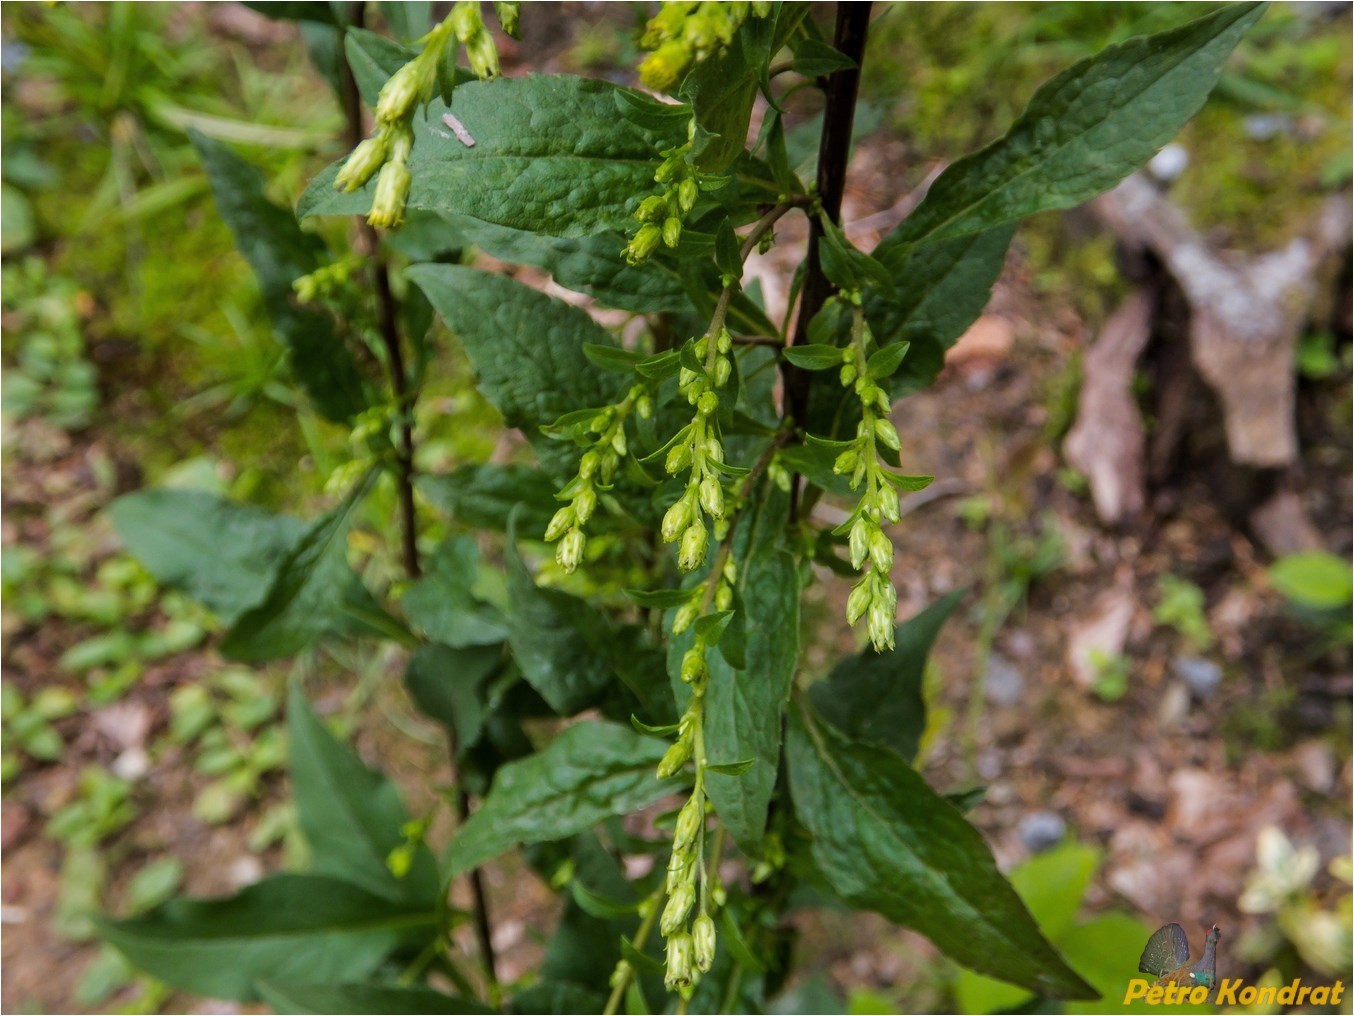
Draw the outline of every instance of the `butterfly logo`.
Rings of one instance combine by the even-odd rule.
[[[1191,967],[1188,936],[1180,924],[1172,923],[1159,928],[1150,938],[1140,958],[1139,970],[1157,978],[1153,985],[1160,986],[1172,985],[1192,987],[1203,986],[1211,993],[1217,983],[1216,970],[1216,947],[1221,933],[1216,925],[1212,926],[1206,937],[1202,957]]]

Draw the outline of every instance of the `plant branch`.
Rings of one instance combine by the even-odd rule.
[[[827,79],[824,123],[820,141],[817,175],[817,194],[824,215],[834,223],[839,223],[862,60],[868,33],[871,4],[838,2],[833,47],[854,62],[854,67],[833,72]],[[809,323],[835,289],[823,273],[819,253],[823,230],[818,216],[811,216],[803,286],[791,345],[806,344]],[[781,364],[787,415],[799,424],[804,422],[808,406],[810,374],[786,361]],[[792,518],[797,508],[799,483],[796,475],[792,489]]]
[[[414,469],[413,417],[416,394],[411,388],[405,364],[398,315],[398,304],[391,285],[389,264],[381,250],[378,232],[363,218],[358,219],[358,250],[368,258],[374,275],[379,330],[386,354],[392,397],[399,415],[399,433],[396,448],[396,481],[399,506],[402,560],[407,577],[412,581],[422,575],[417,543],[417,523],[413,485]],[[497,995],[498,986],[487,895],[480,869],[473,869],[468,876],[472,896],[476,935],[491,996]],[[342,60],[341,90],[347,144],[350,151],[360,143],[365,135],[360,93],[348,61]],[[469,800],[459,778],[454,778],[456,811],[462,824],[470,817]],[[359,0],[350,5],[349,26],[360,29],[364,23],[365,3]],[[453,737],[449,745],[452,771],[456,772],[456,745]]]

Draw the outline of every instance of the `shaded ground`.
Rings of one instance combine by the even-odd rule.
[[[1271,825],[1318,849],[1323,862],[1350,852],[1350,666],[1347,648],[1327,651],[1268,586],[1263,552],[1225,516],[1212,487],[1189,467],[1153,494],[1154,517],[1120,534],[1106,533],[1058,453],[1077,356],[1102,321],[1076,275],[1051,284],[1042,246],[1071,243],[1046,221],[1013,255],[986,315],[959,346],[939,384],[896,407],[906,469],[939,478],[895,531],[900,614],[907,617],[952,588],[974,590],[941,638],[935,657],[935,716],[924,770],[944,790],[986,784],[986,797],[973,814],[1005,866],[1019,863],[1044,841],[1031,830],[1056,815],[1070,837],[1102,846],[1106,855],[1086,900],[1089,912],[1119,907],[1156,923],[1221,924],[1238,950],[1223,955],[1228,973],[1259,973],[1279,955],[1271,919],[1237,911],[1260,828]],[[53,723],[67,744],[55,763],[28,759],[3,794],[3,1011],[104,1011],[115,1002],[138,1012],[165,1004],[152,985],[136,981],[92,1002],[79,983],[98,955],[78,917],[92,901],[126,912],[136,873],[160,858],[182,859],[181,888],[193,894],[220,894],[253,880],[297,849],[282,811],[286,777],[274,766],[263,771],[223,825],[200,802],[217,777],[200,771],[203,742],[174,735],[170,695],[228,670],[204,643],[157,656],[132,653],[139,670],[125,691],[102,703],[83,698],[123,663],[72,667],[68,650],[108,631],[164,634],[178,618],[138,598],[136,579],[119,585],[100,570],[120,555],[100,510],[115,494],[143,483],[145,462],[127,432],[156,426],[156,407],[143,397],[156,363],[131,343],[100,369],[101,412],[90,425],[63,429],[40,419],[6,423],[3,543],[64,564],[36,572],[31,585],[49,597],[59,573],[86,589],[116,589],[120,605],[110,625],[80,606],[32,617],[6,602],[2,675],[27,697],[60,686],[83,697],[77,711]],[[277,695],[289,677],[306,679],[323,709],[351,720],[360,751],[398,779],[417,815],[448,777],[439,740],[383,678],[397,672],[391,658],[376,655],[279,667],[262,678],[263,692]],[[868,991],[902,1012],[944,1006],[943,967],[925,942],[872,918],[825,913],[800,916],[805,977],[821,972],[841,992]],[[1348,372],[1303,392],[1301,495],[1328,548],[1347,556],[1351,523]],[[539,956],[554,897],[510,860],[487,870],[505,978],[527,971]],[[85,799],[79,776],[89,766],[124,777],[133,817],[97,841],[102,876],[69,866],[91,852],[57,841],[44,828],[66,806]],[[884,133],[864,142],[853,166],[845,217],[857,221],[896,204],[927,169],[904,142]],[[1108,610],[1127,617],[1118,685],[1090,685],[1076,678],[1067,651],[1076,634]],[[983,660],[984,590],[1017,572],[1041,544],[1057,546],[1059,563],[1033,580]],[[1208,647],[1154,618],[1165,575],[1187,580],[1202,590]],[[839,618],[847,586],[837,581],[815,587],[816,615],[843,652],[854,647]],[[253,728],[223,717],[215,724],[246,758],[258,758],[271,717]],[[601,22],[578,27],[569,59],[587,64],[579,37],[612,61],[617,34]],[[1221,683],[1192,690],[1178,674],[1181,658],[1218,664]],[[976,673],[987,685],[975,742],[968,744],[966,716]],[[1342,891],[1323,871],[1315,887],[1329,901]],[[991,547],[998,532],[1017,548],[1001,561]],[[569,26],[573,8],[544,11]],[[13,332],[23,317],[5,321],[7,358]]]

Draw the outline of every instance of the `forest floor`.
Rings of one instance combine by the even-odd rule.
[[[987,788],[972,815],[1006,869],[1069,839],[1102,852],[1082,912],[1125,912],[1150,929],[1178,920],[1196,942],[1210,923],[1225,929],[1222,968],[1235,977],[1294,962],[1271,914],[1242,913],[1237,903],[1257,865],[1256,838],[1268,826],[1318,850],[1323,865],[1351,851],[1350,651],[1295,615],[1266,577],[1271,559],[1218,492],[1205,460],[1218,435],[1202,433],[1171,476],[1150,490],[1149,510],[1118,531],[1101,526],[1082,482],[1059,454],[1075,400],[1080,357],[1101,323],[1077,294],[1050,282],[1019,240],[985,314],[953,349],[937,385],[896,404],[905,470],[938,478],[894,530],[901,618],[957,588],[970,591],[938,640],[928,684],[932,723],[920,766],[938,789]],[[155,413],[141,391],[155,366],[128,336],[104,336],[87,347],[98,372],[98,409],[74,426],[38,414],[4,421],[4,678],[24,699],[18,714],[6,700],[5,737],[26,745],[16,715],[61,735],[60,751],[6,774],[3,807],[3,1012],[157,1011],[168,997],[91,941],[90,909],[127,913],[179,890],[207,896],[231,891],[296,857],[283,767],[274,742],[288,668],[240,674],[211,651],[212,621],[183,605],[154,606],[144,577],[130,572],[102,508],[147,479],[140,447],[125,436]],[[942,1005],[950,970],[923,939],[866,916],[800,914],[802,968],[864,1011],[928,1011]],[[350,721],[358,749],[398,780],[417,815],[448,776],[439,740],[399,693],[393,656],[356,655],[319,706]],[[1350,553],[1349,371],[1302,383],[1298,493],[1326,549]],[[486,869],[505,978],[522,974],[539,955],[555,897],[511,860]],[[908,196],[898,164],[909,155],[886,129],[863,140],[852,165],[844,219],[868,223],[852,237],[868,245],[869,216]],[[826,635],[817,668],[856,645],[839,620],[846,584],[823,577],[807,620]],[[1320,911],[1336,911],[1349,889],[1321,871],[1306,896]],[[73,294],[74,328],[98,335],[99,300]],[[196,730],[171,698],[193,687],[209,689]],[[6,366],[15,332],[34,327],[34,310],[5,305]],[[796,237],[789,226],[764,269],[788,262]],[[1110,647],[1090,668],[1073,651],[1088,639]],[[187,1002],[200,1012],[240,1011],[226,1004]]]

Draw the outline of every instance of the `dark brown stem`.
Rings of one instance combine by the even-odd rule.
[[[817,175],[817,194],[823,214],[834,223],[839,223],[859,81],[859,68],[863,58],[868,32],[871,4],[838,2],[833,46],[855,63],[855,67],[834,72],[827,78],[824,123],[820,141]],[[791,345],[806,344],[809,324],[835,289],[822,272],[819,250],[823,232],[820,220],[815,215],[810,221],[804,281]],[[811,374],[785,361],[781,365],[787,415],[801,425],[806,417]],[[796,475],[792,495],[792,517],[797,506],[799,483]]]
[[[412,580],[421,576],[421,565],[417,545],[417,522],[415,509],[413,415],[416,394],[410,390],[399,326],[398,304],[391,286],[389,266],[381,250],[377,231],[363,218],[358,219],[357,249],[368,258],[373,271],[378,312],[378,327],[387,356],[392,396],[400,416],[399,435],[396,450],[396,478],[399,506],[402,561],[407,577]],[[497,973],[487,895],[481,872],[476,868],[469,873],[476,935],[491,995],[497,995]],[[350,151],[366,136],[360,93],[346,59],[342,63],[341,95],[345,118],[345,138]],[[456,745],[453,737],[449,745],[458,818],[463,824],[470,814],[468,796],[456,774]],[[349,25],[361,29],[365,15],[365,3],[360,0],[350,5]]]

